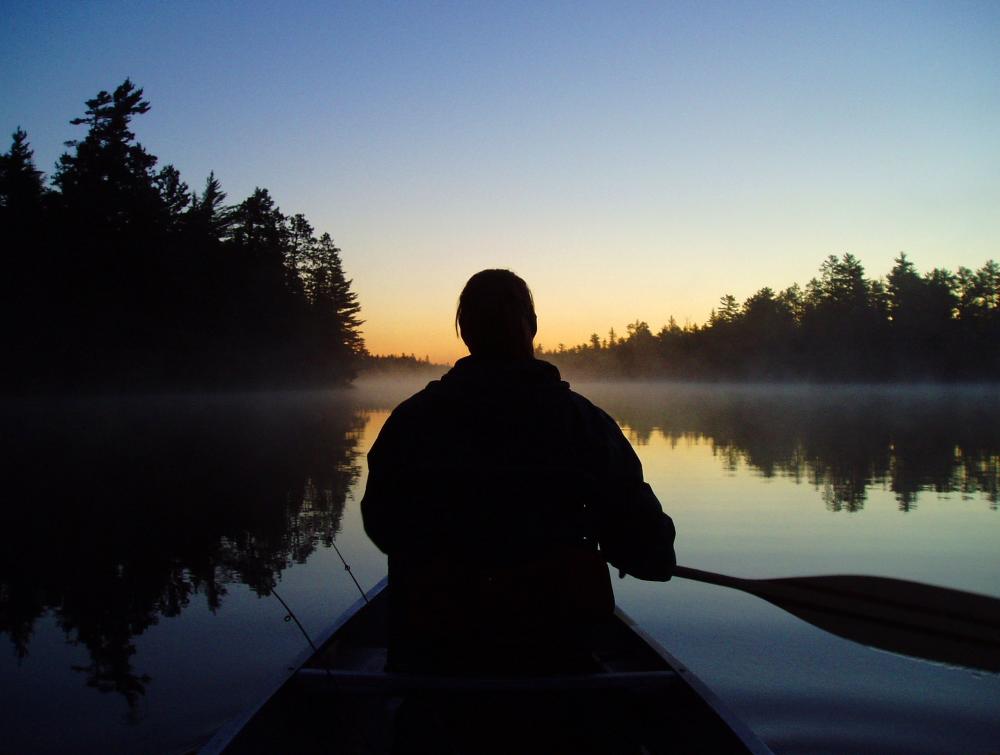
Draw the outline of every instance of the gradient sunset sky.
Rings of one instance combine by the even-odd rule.
[[[300,212],[335,239],[364,310],[366,340],[373,353],[410,352],[448,362],[466,353],[452,327],[456,297],[468,276],[483,267],[509,267],[523,276],[536,294],[540,343],[572,345],[640,318],[657,330],[669,317],[701,324],[724,292],[742,300],[764,285],[777,289],[810,280],[827,254],[854,253],[876,278],[888,272],[901,249],[920,269],[978,267],[1000,252],[1000,2],[574,3],[537,2],[289,3],[6,2],[0,31],[0,129],[6,137],[19,125],[28,131],[39,169],[51,173],[64,141],[84,133],[67,122],[84,111],[83,101],[131,76],[153,105],[133,128],[144,145],[199,190],[212,169],[234,203],[265,185],[286,214]]]

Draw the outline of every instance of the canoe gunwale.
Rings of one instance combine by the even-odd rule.
[[[225,723],[202,748],[198,749],[198,755],[217,755],[225,750],[254,717],[285,687],[317,652],[312,647],[307,647],[287,666],[287,672],[281,679],[259,703]],[[321,649],[325,647],[338,631],[386,588],[389,579],[386,575],[364,595],[355,601],[330,625],[316,638],[314,644]]]
[[[615,615],[633,632],[658,654],[666,663],[676,670],[679,676],[716,714],[742,742],[752,755],[775,755],[772,751],[744,721],[729,708],[699,677],[639,626],[635,622],[624,610],[616,606]]]
[[[255,706],[223,726],[199,752],[203,755],[223,753],[282,690],[294,687],[310,695],[371,694],[392,697],[404,692],[451,693],[507,693],[553,692],[571,694],[575,691],[624,690],[643,692],[685,687],[708,708],[751,755],[773,755],[772,750],[691,671],[643,630],[619,607],[615,608],[615,618],[669,668],[646,671],[614,671],[541,677],[447,677],[349,669],[330,669],[306,666],[312,659],[319,657],[339,632],[387,587],[388,580],[385,576],[367,594],[367,599],[359,599],[318,637],[315,644],[319,651],[307,648],[287,668],[287,672],[273,690]]]

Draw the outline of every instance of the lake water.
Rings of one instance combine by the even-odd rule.
[[[358,596],[331,543],[335,543],[366,590],[385,574],[385,559],[364,537],[358,505],[366,481],[365,455],[392,406],[415,387],[383,384],[343,392],[5,402],[2,411],[5,496],[0,507],[0,752],[188,752],[272,687],[307,644],[280,600],[289,606],[309,634],[317,634]],[[854,573],[901,578],[1000,596],[1000,392],[994,386],[950,389],[739,386],[575,385],[618,420],[642,459],[645,475],[677,525],[680,564],[749,578]],[[759,599],[731,590],[676,579],[663,584],[615,579],[617,600],[646,630],[692,668],[779,753],[1000,753],[1000,675],[922,661],[868,648],[826,633]]]

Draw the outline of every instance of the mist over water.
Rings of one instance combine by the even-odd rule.
[[[26,401],[1,403],[5,491],[0,506],[0,645],[0,721],[15,751],[108,750],[182,750],[206,739],[217,726],[259,698],[306,645],[274,595],[277,590],[311,634],[317,633],[358,596],[329,544],[335,539],[365,588],[385,573],[385,561],[364,536],[357,507],[365,481],[365,454],[391,408],[434,376],[421,374],[402,381],[375,379],[338,391]],[[870,572],[999,595],[1000,393],[993,387],[821,387],[601,383],[573,386],[615,417],[639,451],[646,476],[678,526],[678,560],[690,566],[751,577]],[[677,579],[664,586],[629,579],[615,584],[619,601],[647,630],[702,675],[780,751],[973,751],[998,738],[999,679],[877,652],[825,634],[754,598]],[[827,711],[840,711],[834,728]]]

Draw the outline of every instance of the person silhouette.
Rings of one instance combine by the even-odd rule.
[[[368,479],[361,505],[365,532],[388,557],[390,610],[389,668],[407,670],[536,672],[580,667],[587,626],[610,616],[614,603],[607,563],[640,579],[669,581],[675,564],[674,526],[643,477],[639,459],[613,418],[570,389],[553,365],[534,358],[533,341],[538,326],[532,296],[526,282],[509,270],[487,269],[472,275],[460,295],[455,324],[470,353],[440,378],[394,408],[368,454]]]

